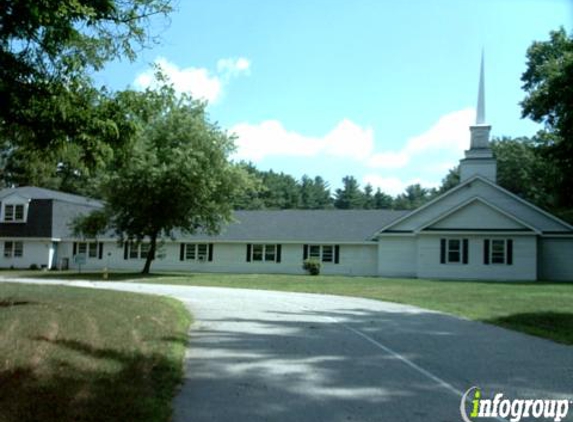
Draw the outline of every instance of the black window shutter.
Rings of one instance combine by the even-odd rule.
[[[73,245],[73,255],[75,256],[77,253],[77,242],[74,242]]]
[[[185,245],[186,244],[182,243],[180,245],[180,251],[179,260],[182,261],[184,260],[185,252]]]
[[[335,250],[334,263],[337,264],[339,263],[340,259],[340,247],[339,245],[335,245]]]
[[[103,257],[103,243],[101,242],[99,243],[98,244],[98,258],[100,261]]]
[[[441,264],[445,264],[446,262],[446,239],[440,239],[440,262]]]
[[[485,265],[489,265],[490,246],[490,242],[489,239],[485,239],[484,242],[484,263]]]
[[[512,239],[508,239],[507,242],[507,265],[512,265],[513,263],[513,243]]]
[[[251,249],[252,245],[251,244],[247,244],[246,253],[246,260],[247,262],[251,262]]]
[[[469,247],[468,243],[468,239],[463,239],[463,253],[462,260],[463,264],[468,264],[468,251]]]
[[[276,247],[276,262],[279,263],[281,262],[282,254],[282,246],[281,244],[277,244]]]
[[[306,243],[304,246],[303,244],[303,260],[306,260],[308,257],[308,251],[309,247]]]
[[[213,244],[211,243],[209,243],[208,248],[208,261],[213,261]]]
[[[128,258],[128,242],[124,242],[124,260],[127,260]]]

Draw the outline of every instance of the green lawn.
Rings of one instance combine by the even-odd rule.
[[[421,307],[442,311],[547,338],[566,344],[573,344],[573,283],[446,281],[410,279],[390,279],[363,277],[272,275],[250,274],[190,274],[186,273],[160,274],[143,277],[139,274],[129,273],[113,273],[110,279],[154,283],[230,287],[303,292],[353,296],[417,305]],[[43,273],[46,277],[102,280],[102,273],[81,273]],[[22,275],[31,273],[17,273]]]
[[[91,290],[59,286],[41,286],[0,283],[0,418],[1,422],[48,422],[87,421],[134,422],[169,421],[172,399],[183,373],[182,365],[190,317],[182,304],[172,299],[119,292]]]

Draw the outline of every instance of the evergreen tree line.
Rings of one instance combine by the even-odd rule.
[[[255,188],[243,194],[235,204],[235,208],[248,210],[261,209],[391,209],[408,210],[417,208],[459,184],[459,167],[454,167],[446,174],[438,188],[430,188],[415,184],[406,187],[403,193],[393,196],[368,184],[361,186],[355,176],[349,175],[342,178],[342,187],[333,191],[321,175],[312,177],[305,175],[299,180],[290,175],[280,172],[258,170],[252,163],[240,163],[242,167],[257,180]],[[541,132],[533,138],[522,137],[518,138],[503,137],[494,139],[491,145],[498,164],[497,183],[501,186],[526,200],[571,222],[573,216],[569,210],[558,205],[558,187],[554,182],[561,177],[559,168],[555,167],[547,153],[547,149],[552,140]]]

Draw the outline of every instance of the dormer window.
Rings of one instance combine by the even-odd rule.
[[[25,204],[4,204],[4,217],[3,222],[25,222]]]

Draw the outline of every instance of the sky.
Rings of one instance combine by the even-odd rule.
[[[368,183],[392,195],[400,194],[407,185],[418,183],[425,187],[436,187],[469,147],[469,126],[474,122],[482,49],[485,53],[486,122],[492,125],[491,136],[533,136],[542,126],[521,117],[520,101],[525,97],[520,78],[526,67],[526,51],[533,41],[548,40],[550,31],[563,26],[569,34],[573,27],[573,0],[179,0],[169,19],[155,21],[151,29],[159,38],[159,44],[141,52],[135,62],[121,61],[111,63],[96,76],[96,81],[113,89],[144,88],[153,84],[152,63],[161,66],[177,90],[208,101],[209,119],[237,137],[233,159],[251,161],[260,169],[286,173],[296,177],[321,175],[334,189],[340,186],[342,177],[352,174],[363,186]]]

